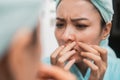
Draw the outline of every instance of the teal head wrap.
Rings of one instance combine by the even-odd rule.
[[[113,18],[113,15],[114,13],[112,0],[91,0],[91,1],[93,4],[99,11],[103,18],[106,23],[111,22]],[[109,54],[107,55],[114,57],[116,56],[114,51],[113,50],[109,45],[109,35],[106,39],[101,41],[100,46],[107,49],[107,50]]]
[[[114,12],[113,9],[113,5],[112,0],[90,0],[91,2],[98,10],[106,23],[111,22],[113,17]],[[114,51],[112,49],[108,44],[109,42],[109,35],[106,39],[101,41],[100,46],[107,49],[107,50],[109,54],[107,55],[114,57],[116,56]],[[57,4],[58,4],[60,0],[56,0]]]
[[[113,17],[114,11],[113,12],[113,7],[112,0],[91,0],[91,1],[99,11],[106,23],[109,22],[111,22]]]
[[[40,7],[42,3],[42,0],[0,0],[0,60],[2,56],[5,56],[3,55],[5,51],[8,46],[9,42],[10,42],[13,35],[18,28],[19,30],[19,28],[24,26],[25,27],[29,27],[34,28],[36,25],[36,23],[38,19],[39,11],[41,10],[40,8],[42,7]]]
[[[109,22],[111,22],[113,17],[114,11],[113,12],[113,7],[112,0],[90,0],[92,3],[99,11],[106,23]],[[60,0],[56,0],[57,5],[58,4]]]

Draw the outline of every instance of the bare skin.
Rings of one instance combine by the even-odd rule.
[[[55,66],[51,66],[45,65],[41,64],[43,65],[40,65],[40,67],[38,75],[38,80],[77,80],[75,76],[68,71],[64,71],[64,70],[60,68]],[[69,76],[69,77],[68,78],[68,76]]]
[[[3,80],[76,80],[76,77],[68,71],[68,72],[58,67],[51,66],[45,65],[41,63],[40,62],[41,49],[40,40],[40,31],[39,27],[37,27],[34,32],[29,29],[23,29],[23,28],[16,32],[16,33],[13,38],[8,51],[7,56],[3,62],[2,64],[0,61],[0,70],[4,72],[0,72],[0,79]],[[57,71],[57,75],[56,73]],[[69,76],[71,77],[68,77]]]
[[[107,68],[107,53],[106,49],[101,48],[99,45],[101,41],[101,40],[105,39],[110,32],[111,28],[111,23],[107,23],[105,27],[103,28],[101,28],[101,17],[99,13],[93,5],[87,0],[69,0],[69,3],[68,0],[62,0],[60,4],[58,5],[57,10],[56,24],[55,35],[57,40],[60,47],[59,47],[52,53],[51,58],[51,62],[52,64],[60,67],[66,70],[69,70],[73,64],[77,64],[76,65],[84,76],[88,67],[91,69],[91,73],[89,79],[90,80],[103,80],[104,74]],[[66,61],[68,63],[65,65]]]

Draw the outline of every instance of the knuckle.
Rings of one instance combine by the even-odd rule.
[[[62,52],[59,54],[60,58],[63,54],[63,52]]]
[[[103,68],[103,72],[104,72],[108,69],[107,68],[105,65]]]
[[[63,59],[59,58],[61,59],[58,59],[58,64],[63,64],[64,63]]]
[[[52,58],[50,59],[56,59],[56,56],[54,55],[49,56]]]
[[[100,53],[97,51],[94,52],[95,54],[100,56]]]
[[[107,55],[105,54],[107,54],[107,50],[105,49],[103,49],[103,54]]]
[[[98,62],[100,62],[102,60],[101,57],[99,57],[95,60]]]
[[[94,70],[92,71],[97,72],[98,71],[98,67],[96,67],[92,69]]]

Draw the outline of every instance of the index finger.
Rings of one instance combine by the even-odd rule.
[[[103,60],[104,61],[108,62],[107,61],[107,50],[96,45],[92,45],[93,48],[99,51],[99,53],[100,53]]]
[[[78,42],[79,47],[86,51],[86,52],[90,52],[96,55],[100,56],[100,53],[89,45],[81,42]]]

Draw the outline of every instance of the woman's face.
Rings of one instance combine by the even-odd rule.
[[[74,41],[77,42],[83,42],[88,44],[99,45],[100,42],[103,38],[103,32],[101,28],[101,18],[99,13],[98,12],[91,3],[87,0],[62,0],[58,7],[57,8],[57,13],[56,24],[55,35],[59,45],[61,46],[62,45],[66,45]],[[79,47],[76,44],[75,48]]]

